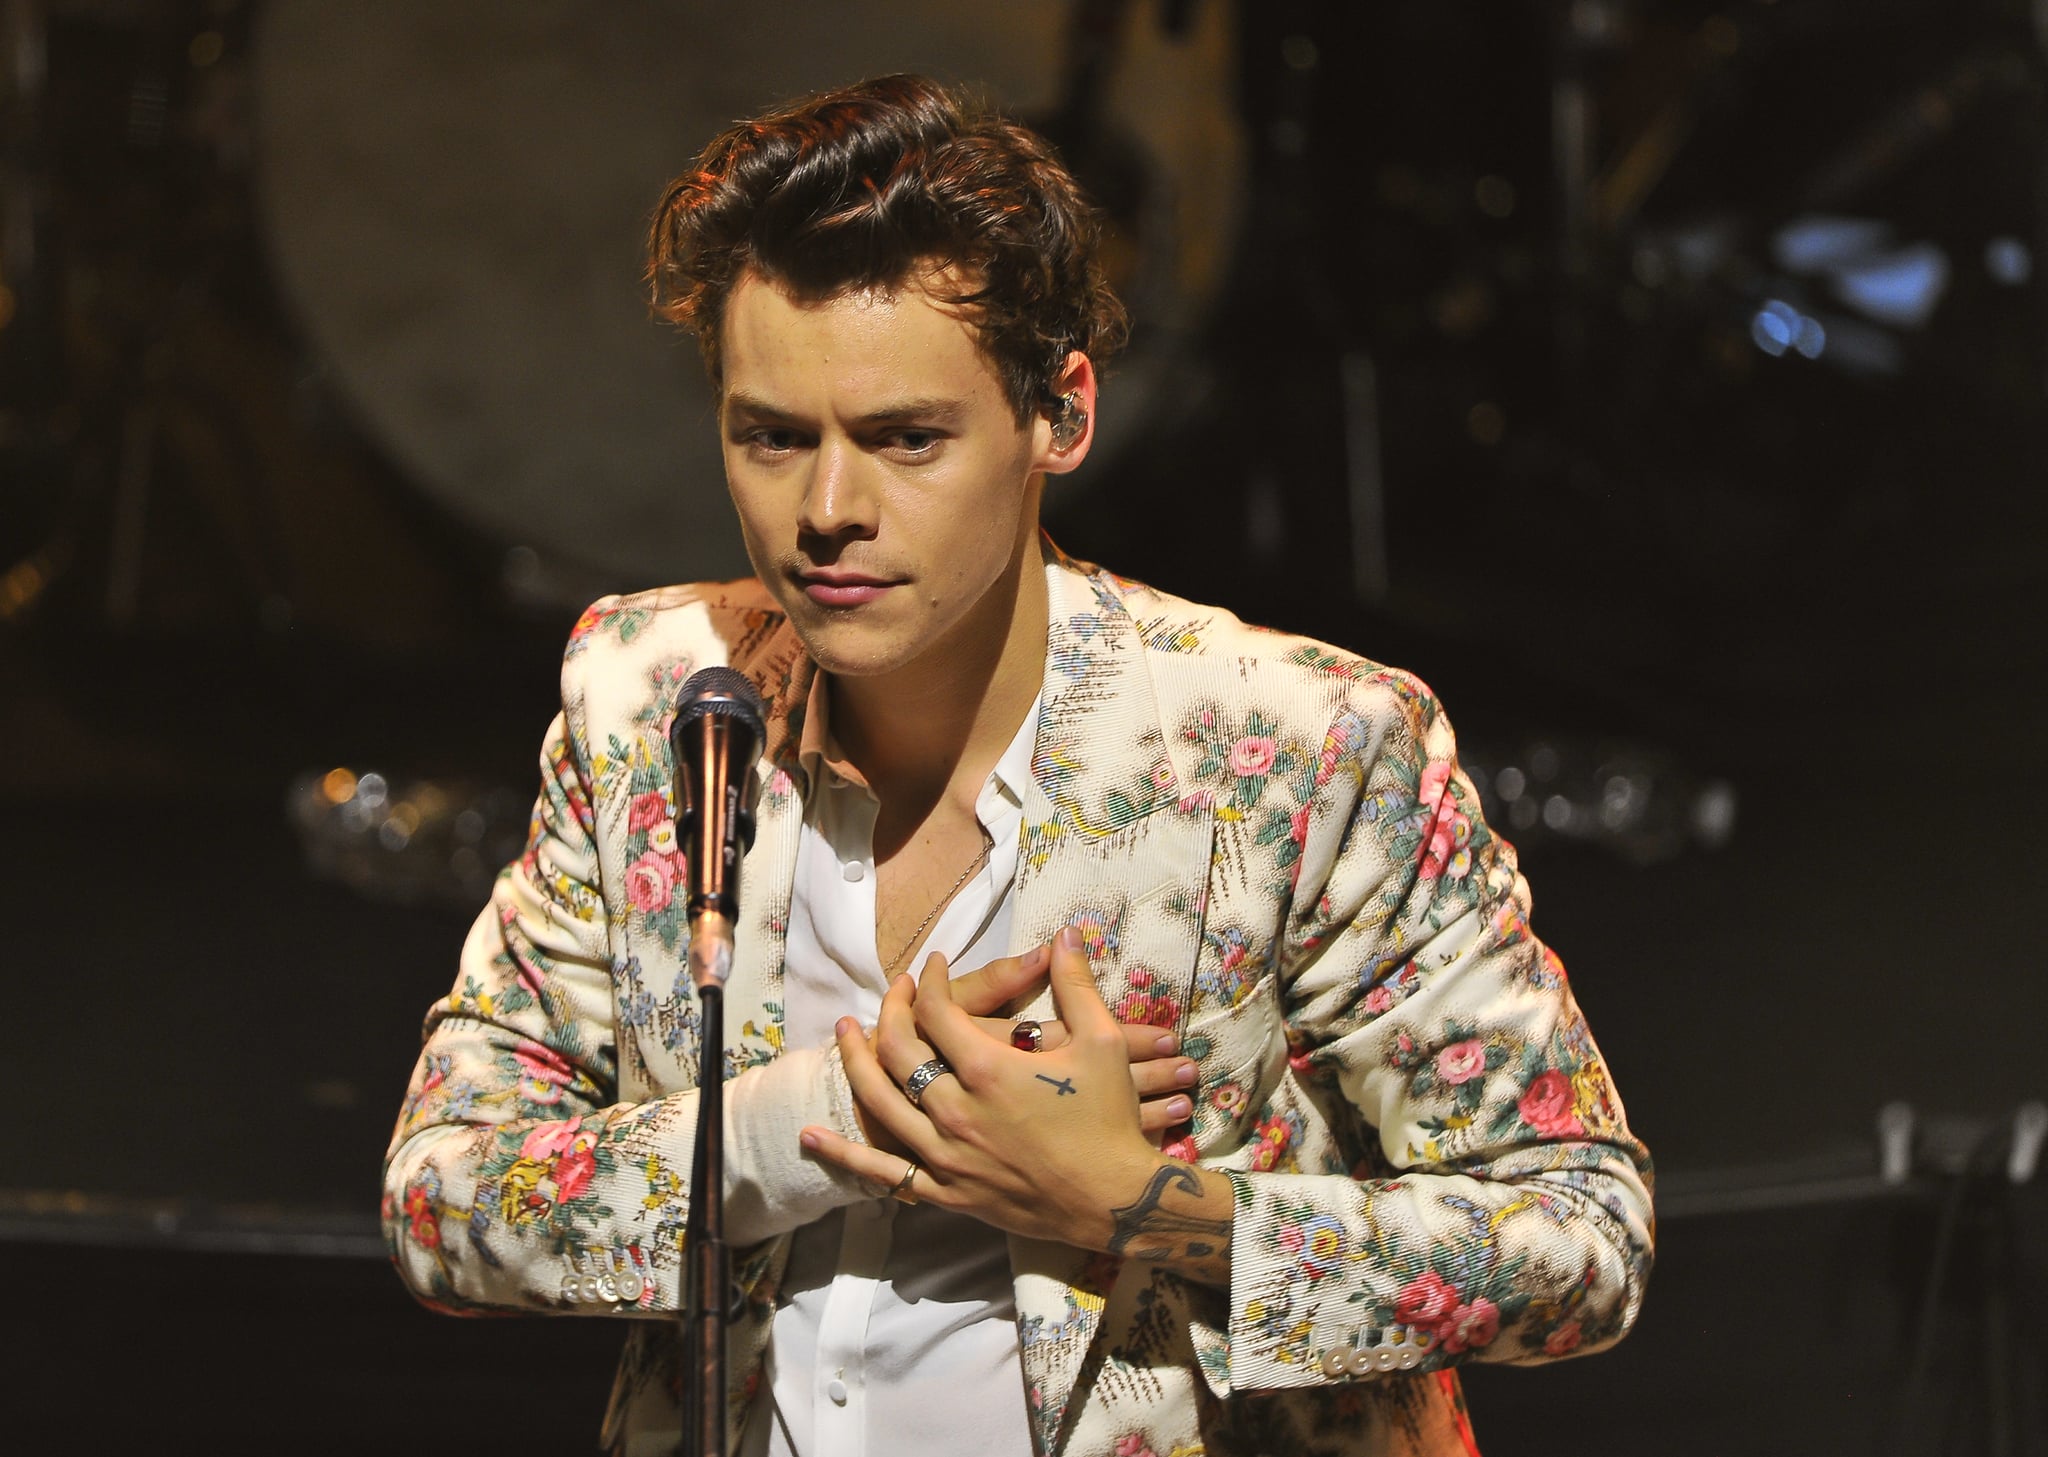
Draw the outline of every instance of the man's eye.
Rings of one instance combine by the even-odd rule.
[[[916,456],[927,454],[937,447],[941,438],[936,432],[924,430],[904,430],[894,433],[893,443],[898,450],[906,454]]]
[[[772,428],[755,430],[748,437],[748,443],[763,452],[777,454],[785,453],[795,449],[799,443],[795,432],[785,429]]]

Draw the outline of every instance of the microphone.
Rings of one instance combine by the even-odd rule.
[[[678,693],[670,733],[681,834],[688,867],[689,962],[694,986],[722,988],[730,974],[738,909],[740,857],[754,841],[754,768],[765,743],[764,713],[759,696],[746,676],[729,667],[711,666],[694,673]]]

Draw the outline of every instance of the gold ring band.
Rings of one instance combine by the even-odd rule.
[[[912,1183],[920,1168],[913,1162],[907,1162],[904,1172],[891,1191],[889,1196],[905,1204],[914,1205],[919,1202],[910,1191]]]

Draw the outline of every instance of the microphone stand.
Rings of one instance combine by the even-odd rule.
[[[731,1302],[731,1257],[724,1235],[723,1176],[723,966],[729,966],[733,926],[719,911],[704,911],[692,926],[690,962],[699,1004],[699,1108],[691,1177],[691,1202],[684,1231],[687,1268],[684,1308],[684,1406],[683,1457],[725,1457],[726,1330]]]
[[[724,1225],[723,1083],[724,1079],[723,990],[733,965],[741,854],[753,841],[751,790],[764,732],[759,700],[750,682],[729,667],[710,667],[696,673],[683,685],[669,733],[690,868],[688,966],[699,1005],[698,1058],[699,1102],[684,1249],[683,1348],[681,1457],[726,1457],[726,1337],[728,1324],[737,1308]]]

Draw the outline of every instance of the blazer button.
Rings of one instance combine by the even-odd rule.
[[[1324,1353],[1320,1361],[1320,1370],[1325,1377],[1332,1379],[1340,1379],[1349,1374],[1349,1370],[1346,1352],[1343,1348],[1332,1348]]]

